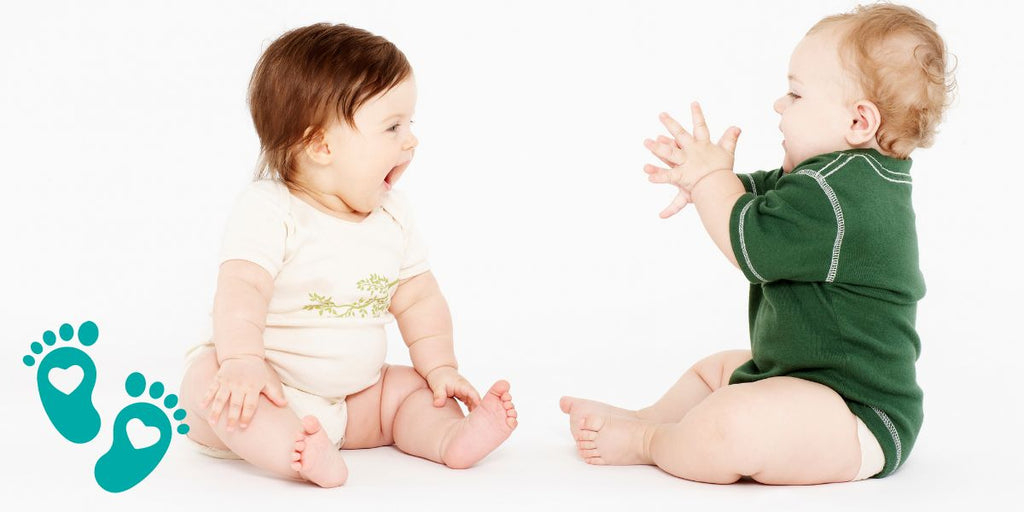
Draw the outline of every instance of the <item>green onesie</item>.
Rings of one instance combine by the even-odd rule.
[[[742,272],[750,280],[749,313],[752,359],[733,372],[729,384],[750,382],[776,376],[790,376],[820,383],[836,391],[874,434],[886,457],[884,468],[876,477],[888,476],[906,460],[923,422],[922,392],[916,382],[915,365],[921,347],[915,327],[916,305],[926,291],[918,263],[918,249],[911,195],[910,160],[898,160],[869,149],[827,153],[804,161],[788,174],[779,169],[738,176],[748,192],[737,201],[730,216],[731,244]]]

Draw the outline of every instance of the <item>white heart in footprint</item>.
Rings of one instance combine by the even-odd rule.
[[[160,440],[160,428],[149,426],[137,418],[133,418],[128,421],[126,425],[126,432],[129,440],[133,447],[138,450],[154,445]]]
[[[58,390],[66,395],[70,395],[79,385],[82,381],[84,377],[84,370],[79,366],[75,365],[66,369],[54,367],[49,372],[47,377],[50,383]]]

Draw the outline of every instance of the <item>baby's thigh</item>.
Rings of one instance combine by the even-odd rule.
[[[750,476],[759,482],[771,484],[810,484],[848,481],[856,475],[860,465],[860,451],[856,419],[842,398],[833,390],[821,384],[790,377],[777,377],[751,383],[723,387],[693,409],[683,421],[706,430],[710,438],[724,443],[719,454],[733,455],[732,470],[739,474]]]
[[[374,385],[346,398],[348,413],[348,420],[343,448],[348,449],[366,448],[390,445],[394,443],[393,434],[394,417],[398,409],[408,396],[418,390],[427,388],[426,382],[413,368],[406,366],[393,366],[385,365],[381,372],[382,376]]]

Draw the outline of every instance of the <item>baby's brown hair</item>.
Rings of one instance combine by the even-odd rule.
[[[950,103],[956,83],[951,70],[947,72],[947,54],[945,44],[934,23],[909,7],[882,3],[857,7],[851,12],[824,18],[809,30],[810,34],[822,28],[835,26],[841,30],[839,48],[841,57],[847,66],[855,70],[866,98],[877,106],[881,115],[881,122],[875,139],[883,151],[898,158],[907,158],[914,148],[932,146],[936,128]]]
[[[361,29],[342,24],[321,23],[290,30],[269,45],[256,65],[249,84],[248,99],[251,115],[261,144],[261,158],[256,173],[256,179],[274,178],[294,186],[298,150],[316,138],[335,120],[342,120],[354,128],[354,116],[357,110],[370,99],[391,89],[412,74],[412,69],[404,54],[390,41]]]

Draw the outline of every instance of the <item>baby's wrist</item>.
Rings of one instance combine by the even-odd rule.
[[[455,372],[456,373],[458,372],[457,365],[443,364],[431,369],[422,375],[426,379],[439,370],[447,369]]]
[[[247,353],[240,353],[236,354],[230,354],[222,357],[218,357],[218,363],[222,364],[227,361],[237,359],[239,360],[244,359],[257,359],[261,361],[265,361],[265,356],[261,354]]]
[[[701,183],[705,182],[705,178],[718,173],[725,171],[726,172],[733,173],[732,169],[724,168],[716,169],[705,173],[692,182],[691,186],[686,190],[692,194]]]

